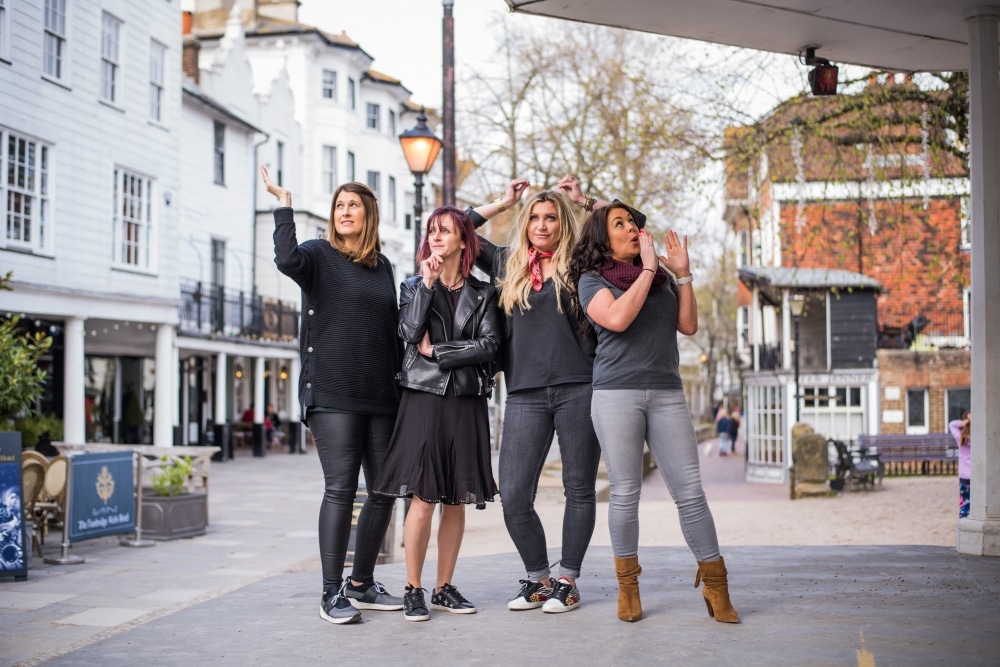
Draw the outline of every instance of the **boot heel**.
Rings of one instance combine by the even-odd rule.
[[[704,598],[703,598],[705,602],[709,616],[714,618],[714,611],[711,603],[708,599]]]

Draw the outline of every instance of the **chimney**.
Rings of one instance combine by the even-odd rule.
[[[182,36],[189,36],[192,32],[193,15],[191,11],[186,10],[182,12]]]
[[[200,44],[199,39],[188,32],[184,36],[183,41],[182,64],[182,70],[185,75],[197,84],[199,83],[199,66]]]

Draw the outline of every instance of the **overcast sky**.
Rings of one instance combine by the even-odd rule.
[[[347,34],[375,59],[373,67],[377,70],[399,79],[413,94],[414,101],[440,109],[442,94],[442,30],[443,8],[439,0],[301,0],[299,20],[330,32],[346,30]],[[454,0],[456,78],[461,79],[471,68],[481,65],[494,52],[491,25],[505,14],[507,6],[504,0]]]

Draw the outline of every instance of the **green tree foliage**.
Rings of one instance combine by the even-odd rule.
[[[52,338],[42,333],[29,334],[21,332],[18,328],[19,317],[0,320],[0,429],[9,428],[11,419],[29,409],[42,393],[46,374],[38,365],[39,358],[51,347]],[[4,277],[0,278],[0,290],[9,290],[12,273],[8,272]]]

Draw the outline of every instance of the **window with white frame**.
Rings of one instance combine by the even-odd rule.
[[[122,266],[153,270],[152,256],[152,244],[153,240],[151,180],[146,177],[117,167],[114,172],[113,255],[115,262]]]
[[[349,108],[355,111],[356,107],[356,93],[355,80],[349,77],[348,80],[348,92],[347,90],[348,98]]]
[[[322,98],[337,101],[337,72],[332,70],[323,70],[322,75]]]
[[[928,390],[925,388],[908,388],[906,392],[906,434],[912,434],[923,435],[929,433],[928,412]]]
[[[149,74],[150,82],[150,118],[155,121],[160,122],[162,118],[164,87],[164,66],[166,50],[166,46],[152,39],[150,45],[150,70]]]
[[[222,122],[214,121],[214,128],[213,132],[214,140],[214,183],[221,185],[225,185],[225,126]]]
[[[946,422],[962,419],[967,412],[971,411],[971,390],[967,387],[962,388],[957,388],[947,389],[945,393],[946,405],[945,403]]]
[[[380,105],[372,103],[367,103],[366,108],[366,128],[378,131],[380,128]]]
[[[377,197],[380,195],[380,172],[368,170],[367,173],[367,183]]]
[[[396,181],[394,176],[388,176],[388,183],[387,187],[388,191],[387,195],[389,200],[389,209],[391,213],[391,218],[394,222],[397,217],[396,190]]]
[[[396,114],[394,110],[390,109],[388,112],[388,117],[389,133],[392,137],[396,135]]]
[[[969,197],[962,197],[960,201],[961,249],[968,250],[971,248],[971,228],[972,218],[970,205],[971,205]]]
[[[812,425],[817,432],[839,440],[855,440],[859,434],[864,433],[865,415],[865,401],[866,387],[862,385],[854,386],[802,386],[801,420]]]
[[[750,348],[749,333],[750,335],[749,326],[750,312],[749,307],[743,306],[737,308],[737,327],[739,333],[737,343],[738,349],[743,350]]]
[[[66,0],[45,0],[45,7],[44,52],[43,61],[44,73],[48,76],[55,79],[62,79],[65,73],[66,35]]]
[[[348,180],[352,182],[356,180],[355,173],[355,155],[352,151],[348,151],[347,156],[347,174]]]
[[[9,22],[7,10],[8,0],[0,0],[0,59],[10,59],[9,48],[10,36],[9,29]]]
[[[337,148],[334,146],[323,146],[322,155],[322,165],[321,172],[323,193],[331,194],[335,191],[337,183]]]
[[[116,103],[120,101],[120,42],[122,22],[105,12],[102,18],[101,85],[101,98],[108,102]]]
[[[48,227],[51,208],[50,201],[50,167],[49,146],[37,141],[0,128],[0,197],[4,205],[5,247],[35,252],[49,250],[51,233]]]

